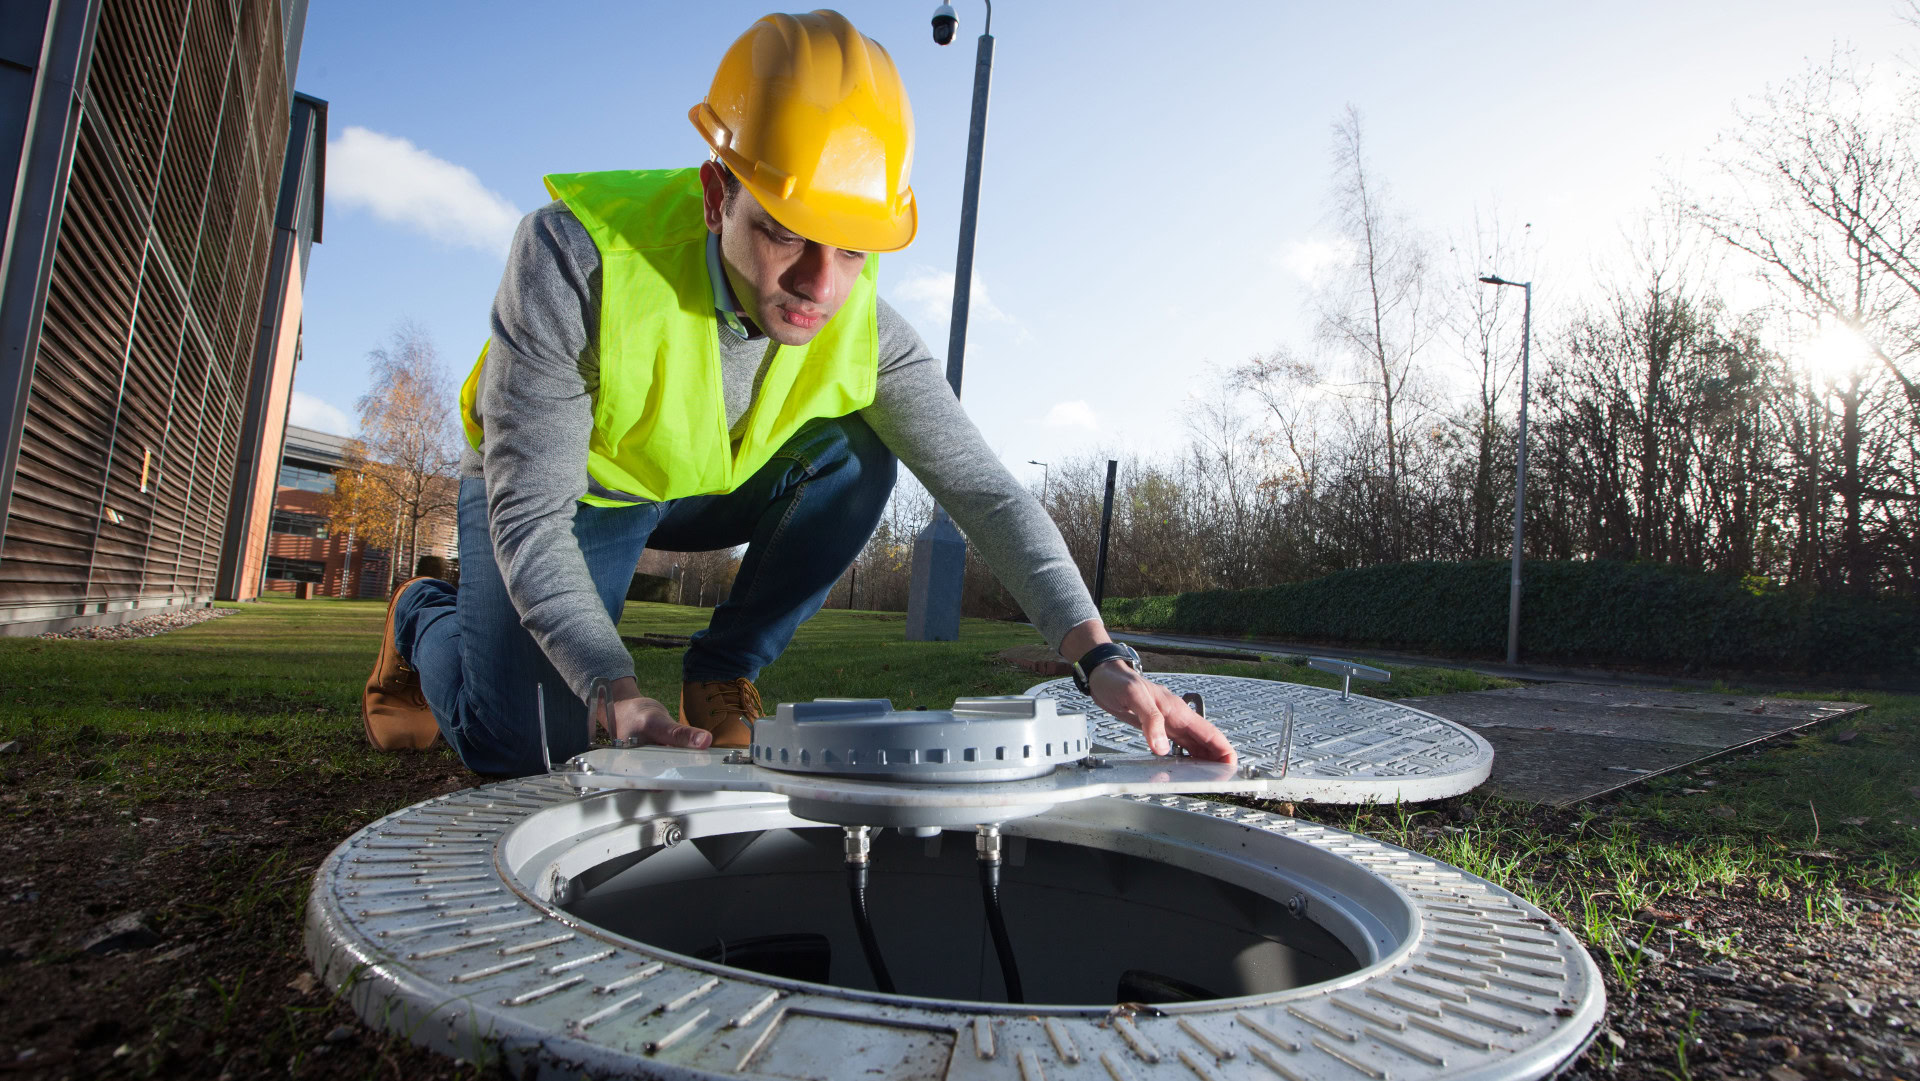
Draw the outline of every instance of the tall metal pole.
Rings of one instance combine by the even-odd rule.
[[[991,33],[982,33],[978,45],[960,223],[947,362],[947,378],[957,398],[961,392],[964,353],[968,320],[984,139],[987,117],[993,47]]]
[[[1050,474],[1050,463],[1033,460],[1028,460],[1028,464],[1040,464],[1043,468],[1043,484],[1041,496],[1041,501],[1044,505],[1047,497]]]
[[[1117,460],[1108,460],[1100,530],[1096,558],[1092,597],[1097,610],[1103,598],[1112,509],[1114,497],[1117,468]]]
[[[1529,386],[1531,282],[1522,283],[1525,297],[1523,316],[1522,377],[1516,461],[1516,484],[1510,588],[1509,623],[1507,645],[1507,664],[1517,666],[1522,583],[1525,491],[1527,451],[1527,429]]]
[[[906,634],[909,641],[957,641],[965,566],[965,541],[943,506],[936,505],[932,520],[916,539],[911,572]],[[986,25],[978,43],[956,264],[946,377],[957,398],[961,391],[984,142],[992,63],[991,6],[989,1]]]

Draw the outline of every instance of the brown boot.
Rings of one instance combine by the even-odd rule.
[[[681,723],[704,729],[713,734],[712,747],[743,748],[751,744],[753,723],[763,715],[762,703],[755,685],[744,676],[729,681],[692,681],[683,683],[679,714]]]
[[[391,598],[377,660],[363,692],[363,720],[365,733],[370,744],[380,750],[412,750],[430,748],[440,736],[438,726],[424,697],[418,674],[399,653],[394,641],[394,613],[401,595],[411,586],[425,579],[414,578],[400,584]]]

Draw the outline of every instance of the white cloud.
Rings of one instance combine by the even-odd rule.
[[[922,317],[933,321],[946,322],[951,316],[955,275],[951,270],[942,271],[917,265],[908,275],[889,290],[894,297],[904,304],[912,306]],[[1012,323],[1016,321],[993,302],[981,277],[976,272],[972,277],[969,318],[970,322],[983,319],[991,322]]]
[[[1045,425],[1051,428],[1083,428],[1090,431],[1098,429],[1098,423],[1094,411],[1085,400],[1070,400],[1056,403],[1049,411],[1044,421]]]
[[[1277,257],[1278,264],[1301,281],[1311,282],[1339,263],[1345,253],[1339,244],[1323,240],[1291,241]]]
[[[288,424],[314,429],[341,436],[353,436],[355,426],[344,411],[323,400],[296,390],[292,392],[288,416]]]
[[[365,208],[383,221],[406,226],[440,241],[504,255],[522,213],[506,198],[486,188],[470,170],[439,158],[406,140],[355,126],[346,128],[339,138],[328,144],[327,196],[329,201]]]

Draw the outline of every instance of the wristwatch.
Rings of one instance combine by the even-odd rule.
[[[1090,693],[1090,677],[1093,670],[1101,664],[1114,659],[1123,660],[1137,672],[1145,671],[1139,655],[1131,646],[1118,642],[1109,642],[1095,646],[1072,665],[1072,677],[1077,688],[1084,694]]]

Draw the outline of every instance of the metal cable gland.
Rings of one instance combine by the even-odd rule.
[[[1086,716],[1059,712],[1053,699],[1021,696],[958,698],[950,710],[896,710],[887,699],[817,699],[809,703],[780,703],[775,717],[761,718],[754,726],[750,755],[755,765],[777,770],[925,783],[976,783],[1020,780],[1042,776],[1089,753]]]
[[[843,838],[845,861],[848,865],[864,866],[870,862],[871,854],[871,836],[869,826],[845,826]]]

